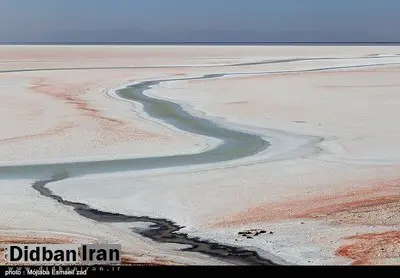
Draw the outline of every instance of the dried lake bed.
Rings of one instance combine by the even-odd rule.
[[[400,219],[398,214],[400,197],[399,99],[400,48],[393,46],[154,46],[0,46],[0,92],[2,121],[0,125],[0,185],[2,196],[0,217],[3,243],[15,240],[42,240],[121,243],[130,263],[170,264],[399,264]]]

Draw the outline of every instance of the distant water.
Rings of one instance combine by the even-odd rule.
[[[380,46],[384,45],[393,46],[399,46],[400,42],[8,42],[4,43],[0,42],[0,45],[178,45],[191,45],[230,46],[272,46],[276,45],[289,46],[332,46]]]

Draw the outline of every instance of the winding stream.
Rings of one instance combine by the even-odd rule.
[[[5,177],[34,177],[40,179],[33,184],[33,188],[39,192],[43,197],[51,198],[64,205],[73,207],[76,212],[82,216],[100,222],[112,223],[121,222],[143,222],[152,223],[151,229],[141,231],[140,234],[162,243],[175,243],[188,245],[192,246],[182,251],[198,252],[217,257],[222,261],[238,264],[250,264],[269,265],[273,264],[270,260],[262,258],[254,251],[250,251],[235,247],[227,246],[190,237],[186,234],[178,232],[182,227],[168,220],[125,215],[101,211],[92,208],[85,204],[65,200],[60,196],[55,195],[46,185],[69,177],[87,174],[163,168],[167,167],[193,165],[228,161],[253,155],[268,148],[269,143],[257,135],[234,130],[219,125],[207,119],[198,118],[188,113],[179,104],[146,96],[143,92],[164,82],[186,80],[216,78],[224,76],[223,74],[212,74],[194,78],[169,79],[153,81],[146,81],[129,86],[117,91],[117,95],[124,99],[133,101],[142,104],[145,112],[151,117],[175,126],[181,130],[195,134],[219,139],[223,142],[216,147],[200,153],[168,156],[102,161],[13,166],[0,167],[0,176]],[[44,179],[44,176],[52,176],[48,179]]]

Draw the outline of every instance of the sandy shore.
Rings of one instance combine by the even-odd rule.
[[[147,157],[197,153],[215,145],[215,140],[179,130],[146,117],[140,106],[112,97],[110,92],[123,85],[146,80],[203,76],[207,74],[228,74],[207,80],[183,80],[164,83],[145,92],[150,96],[178,103],[195,116],[207,118],[225,126],[259,135],[272,145],[269,149],[254,156],[223,163],[75,177],[51,183],[47,186],[56,194],[67,200],[84,203],[94,208],[109,212],[168,219],[184,227],[181,231],[208,241],[255,250],[261,255],[280,263],[299,264],[400,264],[399,249],[400,220],[398,214],[400,198],[400,151],[398,144],[400,132],[395,121],[399,118],[397,90],[400,86],[397,77],[400,71],[400,47],[259,47],[54,47],[2,46],[0,53],[0,116],[7,120],[0,123],[0,162],[2,166],[54,162]],[[156,243],[118,226],[85,219],[69,208],[43,197],[30,186],[35,180],[4,180],[0,181],[2,196],[1,228],[8,239],[16,237],[37,237],[36,233],[47,232],[49,238],[57,239],[59,231],[75,236],[77,241],[121,242],[132,261],[142,263],[216,264],[225,263],[204,255],[180,251],[176,245]],[[263,229],[266,233],[248,237],[238,233],[251,229]]]

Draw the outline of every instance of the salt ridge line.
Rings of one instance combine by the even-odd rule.
[[[392,54],[394,55],[378,56],[371,56],[349,57],[326,57],[304,58],[279,59],[275,60],[263,60],[259,61],[238,63],[214,65],[169,65],[161,66],[163,65],[145,66],[132,66],[110,67],[87,67],[55,68],[38,68],[28,69],[6,70],[0,70],[0,73],[13,73],[26,72],[49,71],[58,71],[81,70],[102,70],[125,69],[148,69],[189,68],[207,68],[230,67],[253,66],[259,65],[280,63],[301,62],[313,61],[328,60],[335,60],[358,59],[374,59],[389,58],[400,57],[400,54]]]

